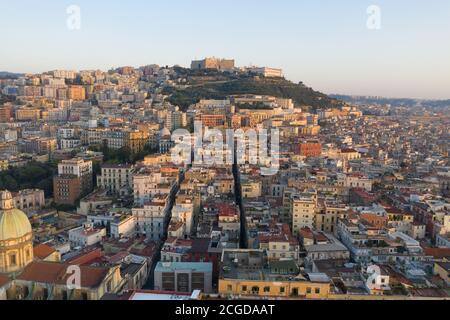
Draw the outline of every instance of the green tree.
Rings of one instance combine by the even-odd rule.
[[[3,182],[4,188],[8,190],[17,191],[19,186],[17,182],[12,176],[8,175],[7,175],[3,177]]]

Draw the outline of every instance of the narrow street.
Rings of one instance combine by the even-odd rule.
[[[158,245],[157,250],[157,254],[155,255],[155,259],[153,259],[152,264],[149,269],[149,274],[147,282],[143,289],[150,290],[154,290],[154,272],[157,264],[161,259],[161,251],[165,242],[166,242],[168,234],[168,229],[169,225],[172,215],[172,210],[174,206],[177,194],[179,190],[180,186],[184,179],[184,173],[180,175],[180,180],[176,187],[174,191],[170,196],[168,212],[168,217],[164,226],[164,233],[163,237]]]
[[[240,222],[241,226],[240,237],[240,248],[245,250],[248,246],[248,242],[246,230],[246,219],[242,201],[242,196],[240,180],[240,172],[239,167],[236,162],[236,160],[235,159],[235,164],[233,166],[233,173],[235,184],[235,195],[236,203],[240,210]]]

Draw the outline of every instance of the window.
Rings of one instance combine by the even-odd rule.
[[[320,288],[315,288],[315,294],[320,294]]]
[[[270,287],[264,287],[264,293],[270,293]]]
[[[247,290],[247,286],[242,286],[242,292],[246,292]]]
[[[311,294],[312,290],[309,286],[306,290],[307,295],[308,294]]]
[[[12,266],[16,266],[17,264],[17,259],[16,254],[11,254],[9,258],[11,259],[9,259],[10,261],[10,265]]]
[[[179,292],[188,292],[190,291],[189,286],[189,274],[183,273],[181,273],[177,275],[177,287]]]
[[[285,293],[285,287],[280,287],[280,293]]]
[[[162,276],[162,290],[167,291],[175,291],[175,277],[174,273],[163,273]]]
[[[232,285],[227,285],[227,291],[232,292]]]
[[[191,278],[192,291],[193,290],[198,289],[200,290],[204,290],[204,274],[202,273],[192,273]],[[229,291],[231,291],[230,289]]]

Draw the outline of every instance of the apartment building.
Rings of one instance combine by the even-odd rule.
[[[262,182],[260,181],[255,180],[242,176],[241,179],[241,186],[242,198],[257,198],[261,196],[262,194]]]
[[[346,218],[349,213],[349,208],[345,205],[341,203],[337,202],[329,201],[325,201],[318,211],[316,212],[315,221],[314,225],[316,230],[322,231],[330,233],[335,233],[338,219]]]
[[[82,195],[85,195],[92,191],[93,187],[93,172],[92,161],[88,160],[84,160],[80,158],[73,158],[75,159],[61,161],[58,165],[58,175],[72,175],[80,178],[81,187],[81,191]]]
[[[54,109],[49,109],[41,112],[41,116],[42,120],[49,121],[67,121],[69,113],[69,110],[66,108],[52,108]]]
[[[320,157],[322,152],[322,147],[321,143],[317,140],[309,140],[301,142],[298,146],[298,153],[300,156],[309,157]]]
[[[120,211],[118,210],[112,210],[104,214],[94,214],[87,217],[88,222],[95,226],[101,226],[106,228],[106,233],[112,238],[116,239],[120,239],[124,237],[134,237],[136,230],[136,220],[134,216],[130,214],[129,210]]]
[[[302,229],[300,233],[306,255],[305,259],[305,263],[309,265],[313,264],[316,261],[320,261],[341,260],[348,261],[350,258],[350,253],[348,249],[335,237],[329,233],[319,232],[315,232],[309,229]]]
[[[277,224],[272,226],[271,231],[266,233],[261,232],[258,236],[259,249],[266,251],[268,260],[292,259],[292,260],[297,261],[299,257],[300,246],[298,240],[291,234],[290,228],[288,224]]]
[[[127,130],[124,137],[125,141],[124,146],[128,148],[129,152],[133,153],[134,154],[138,153],[144,150],[144,147],[148,144],[149,136],[148,132],[137,130]]]
[[[194,205],[192,199],[185,199],[183,202],[179,201],[172,209],[172,221],[178,221],[183,223],[184,227],[184,235],[189,236],[193,233],[194,229],[193,230],[194,222]]]
[[[157,172],[145,169],[143,169],[133,175],[132,179],[133,183],[133,188],[134,200],[136,204],[142,205],[151,200],[154,196],[159,195],[170,194],[174,189],[176,183],[176,179],[170,176],[163,175],[161,172],[157,171]]]
[[[114,164],[106,164],[102,166],[101,175],[97,175],[97,186],[108,191],[110,194],[114,194],[123,196],[131,193],[133,185],[133,175],[134,167],[133,165],[125,164],[116,165]]]
[[[373,180],[368,177],[367,175],[357,172],[353,173],[347,174],[339,174],[338,177],[337,185],[339,186],[343,186],[347,188],[352,188],[363,189],[369,192],[371,192],[373,187]]]
[[[328,297],[330,292],[330,279],[324,274],[313,273],[302,275],[299,279],[300,269],[294,260],[281,260],[268,262],[264,250],[255,250],[241,249],[231,250],[225,249],[222,253],[218,292],[223,296],[234,297],[238,296],[243,297],[273,297],[319,299],[324,299]]]
[[[82,86],[70,86],[68,89],[68,99],[78,101],[82,101],[86,99],[86,91],[84,87]]]
[[[303,194],[297,194],[293,196],[292,201],[291,207],[292,223],[292,227],[294,234],[298,234],[299,230],[307,227],[312,229],[314,227],[316,211],[317,207],[317,194],[305,193]]]
[[[36,121],[40,119],[41,117],[41,111],[40,109],[32,108],[21,108],[16,110],[16,120],[19,121]]]
[[[81,185],[81,179],[74,175],[59,175],[54,177],[53,182],[54,198],[54,202],[57,204],[71,205],[75,205],[76,201],[80,198],[82,186]]]
[[[349,161],[350,160],[354,160],[359,159],[361,158],[361,154],[357,151],[355,149],[351,149],[347,148],[346,149],[342,149],[340,152],[340,157],[345,160]]]
[[[12,115],[12,106],[8,104],[3,104],[5,105],[0,106],[0,123],[9,123],[11,119]]]
[[[214,129],[214,128],[227,126],[227,119],[225,115],[207,114],[203,114],[196,116],[195,121],[197,122],[201,122],[202,126],[204,127],[208,127]]]
[[[81,146],[81,141],[80,139],[70,138],[68,139],[61,139],[60,142],[60,149],[63,150],[70,149],[74,149],[80,146]]]
[[[127,143],[127,134],[125,130],[117,129],[109,131],[107,131],[103,132],[104,136],[103,142],[104,141],[106,141],[109,149],[117,150],[125,147]]]
[[[174,110],[176,111],[170,111],[167,113],[166,122],[166,127],[171,131],[181,128],[182,128],[186,127],[187,123],[186,113],[183,112],[178,110]]]
[[[76,71],[66,70],[55,70],[50,72],[52,74],[54,78],[61,79],[75,79],[77,74],[77,72]]]
[[[87,223],[82,226],[69,230],[69,240],[72,247],[84,247],[91,246],[102,241],[103,238],[106,237],[106,228],[95,228],[91,223]]]
[[[36,84],[37,85],[19,87],[19,95],[22,95],[28,97],[41,97],[42,95],[42,88]],[[39,81],[39,79],[35,79],[38,81]]]
[[[136,224],[137,228],[139,234],[144,235],[149,239],[154,241],[158,241],[163,238],[165,230],[165,226],[167,226],[169,221],[168,201],[168,197],[160,196],[155,198],[150,202],[149,202],[144,205],[136,207],[132,209],[132,213],[136,220]]]
[[[48,155],[50,154],[57,149],[57,140],[53,138],[46,138],[35,137],[31,138],[23,139],[22,144],[22,151],[25,153],[32,153],[40,155]]]

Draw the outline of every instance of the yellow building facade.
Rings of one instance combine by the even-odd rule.
[[[14,208],[12,196],[10,192],[6,191],[2,191],[0,194],[0,274],[13,274],[22,271],[27,265],[33,261],[33,254],[32,231],[31,225],[26,214],[19,210]]]
[[[138,153],[144,150],[146,144],[148,144],[149,134],[143,131],[130,131],[126,133],[125,142],[125,146],[129,148],[130,152],[134,154]]]
[[[278,297],[296,299],[294,298],[315,299],[324,299],[328,298],[330,291],[330,283],[321,283],[298,281],[283,281],[279,282],[265,281],[258,280],[258,281],[230,279],[219,279],[219,294],[224,296],[273,297]]]

